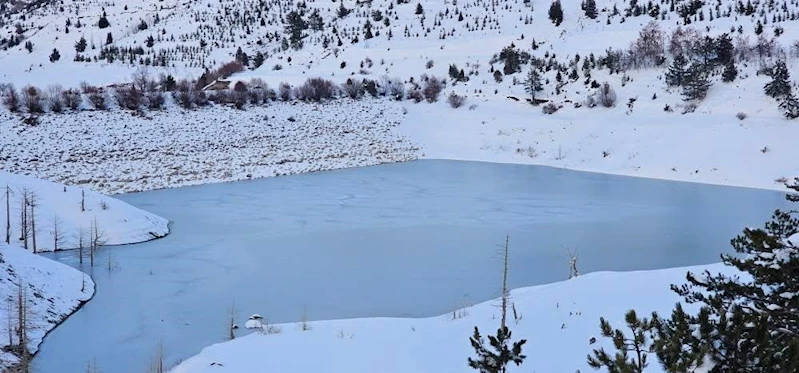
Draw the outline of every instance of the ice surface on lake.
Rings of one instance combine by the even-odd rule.
[[[254,313],[262,314],[270,324],[299,321],[305,309],[310,320],[380,316],[433,316],[498,296],[501,277],[498,249],[510,233],[510,286],[517,287],[563,280],[569,276],[567,248],[579,251],[579,271],[653,269],[716,262],[721,251],[731,251],[728,241],[748,225],[760,226],[775,208],[787,206],[782,193],[757,190],[620,177],[532,166],[446,161],[421,161],[268,179],[165,190],[120,196],[122,200],[173,221],[171,235],[148,243],[102,249],[91,273],[97,284],[97,296],[47,338],[34,362],[37,372],[80,372],[94,358],[101,373],[139,373],[145,371],[160,340],[169,364],[196,354],[201,348],[223,340],[228,336],[229,308],[235,304],[238,324]],[[76,252],[51,254],[65,263],[77,265]]]

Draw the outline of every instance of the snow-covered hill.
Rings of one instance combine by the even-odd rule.
[[[10,246],[0,241],[0,301],[4,302],[0,310],[0,322],[13,328],[19,327],[19,300],[21,295],[25,305],[23,314],[28,331],[26,336],[29,353],[35,353],[46,333],[55,327],[84,302],[90,299],[94,292],[94,284],[89,276],[68,266],[34,254],[19,247]],[[19,361],[20,348],[11,348],[8,344],[10,338],[17,347],[20,343],[19,336],[15,333],[9,338],[7,326],[0,329],[0,372]]]
[[[89,247],[93,229],[96,225],[99,237],[98,244],[115,245],[141,242],[164,236],[169,233],[168,220],[141,210],[119,200],[73,186],[66,186],[26,176],[17,175],[6,172],[0,172],[0,194],[2,198],[3,215],[0,219],[3,223],[0,233],[0,239],[5,240],[6,224],[6,191],[9,197],[10,235],[11,244],[17,246],[26,246],[28,250],[35,252],[50,251],[54,250],[56,245],[59,250],[79,248],[81,236],[85,247]],[[27,200],[26,215],[27,229],[23,228],[22,205]]]
[[[353,373],[392,372],[475,372],[467,364],[467,358],[475,355],[469,341],[476,325],[483,335],[494,335],[500,323],[499,302],[495,300],[462,309],[437,317],[422,319],[375,318],[310,322],[310,330],[303,331],[300,324],[271,325],[271,331],[280,330],[277,334],[257,332],[231,341],[210,346],[173,369],[171,373],[240,373],[260,371],[301,372],[349,372]],[[598,272],[557,283],[519,289],[511,292],[511,301],[515,307],[518,320],[508,314],[513,340],[527,339],[522,352],[528,357],[520,367],[511,365],[508,372],[591,372],[585,358],[594,348],[603,347],[612,350],[612,342],[599,336],[599,317],[605,317],[615,328],[624,326],[624,313],[633,308],[643,317],[654,311],[667,316],[680,298],[668,288],[671,283],[684,283],[686,271],[700,272],[705,271],[731,273],[729,268],[717,265],[634,272]],[[661,372],[659,365],[652,361],[647,372]],[[313,351],[313,358],[307,358],[309,351]],[[592,338],[598,339],[594,345],[589,342]]]
[[[577,2],[564,2],[562,23],[549,20],[550,1],[486,0],[398,2],[391,0],[320,2],[198,0],[189,2],[144,0],[136,3],[111,3],[92,0],[69,0],[4,13],[0,44],[0,82],[13,83],[18,90],[32,83],[45,104],[44,114],[31,116],[23,103],[17,114],[0,110],[3,133],[0,168],[109,192],[131,191],[414,159],[418,157],[467,159],[527,163],[640,176],[780,189],[783,181],[799,174],[794,162],[799,150],[789,142],[798,135],[796,120],[785,119],[778,100],[764,95],[765,73],[780,59],[794,72],[799,51],[799,4],[794,1],[597,1],[597,17],[592,20]],[[665,72],[678,53],[706,67],[711,85],[706,98],[685,101],[682,87],[665,84]],[[131,112],[116,104],[117,83],[131,83],[143,64],[154,83],[139,85],[145,90],[177,89],[162,110],[148,109],[148,99]],[[239,81],[251,97],[241,99],[242,111],[230,109],[237,95],[198,91],[216,78],[215,69],[236,59],[247,66],[227,79],[234,88]],[[356,95],[360,102],[336,99],[321,105],[303,98],[299,87],[311,76],[332,80],[335,96]],[[49,98],[61,91],[52,84],[75,87],[85,81],[77,112],[53,113],[47,107]],[[433,75],[447,82],[437,103],[417,102],[413,99]],[[526,105],[525,79],[532,69],[541,75],[542,90],[535,94],[552,105]],[[611,108],[591,105],[605,81],[617,98]],[[390,95],[395,85],[404,101],[374,100],[358,86],[376,84],[376,95]],[[713,62],[729,51],[736,75],[730,83],[721,79],[727,65]],[[460,109],[450,108],[446,99],[451,93],[466,98]],[[102,95],[111,111],[95,110],[94,99]],[[181,95],[198,103],[182,110]],[[729,50],[718,46],[722,34],[729,36]],[[48,61],[53,47],[59,50],[60,60]],[[291,40],[292,23],[296,26],[298,39]],[[204,95],[218,103],[206,107]],[[276,101],[259,99],[274,93]],[[362,124],[361,113],[373,120]],[[290,46],[301,39],[301,49]],[[542,106],[556,112],[545,115]],[[109,23],[101,29],[101,17]]]

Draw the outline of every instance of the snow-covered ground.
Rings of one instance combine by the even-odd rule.
[[[10,120],[0,122],[0,140],[8,146],[0,150],[0,169],[17,173],[30,173],[37,177],[73,185],[81,185],[108,193],[126,192],[317,171],[416,159],[418,149],[394,129],[404,117],[401,105],[387,101],[363,101],[341,100],[322,105],[296,104],[276,102],[267,107],[251,108],[245,111],[224,107],[214,107],[202,110],[184,111],[175,108],[166,112],[155,112],[141,118],[122,111],[108,113],[84,112],[68,116],[48,115],[41,117],[39,125],[32,127]],[[161,233],[165,224],[154,232]]]
[[[2,242],[0,246],[0,299],[3,303],[0,313],[0,321],[4,325],[18,325],[18,304],[19,286],[23,287],[26,301],[29,330],[27,338],[29,351],[35,352],[46,334],[94,294],[94,284],[89,276],[68,266],[34,254],[19,247],[10,246]],[[19,360],[16,355],[5,351],[9,340],[8,328],[4,327],[0,329],[0,371]],[[14,335],[14,344],[20,343]]]
[[[349,372],[353,373],[394,372],[474,372],[467,364],[467,357],[475,357],[469,341],[476,325],[483,336],[495,334],[500,322],[499,301],[494,300],[432,318],[418,319],[374,318],[310,322],[310,330],[303,331],[300,323],[273,325],[272,329],[281,329],[280,333],[270,334],[260,331],[231,341],[210,346],[173,369],[171,373],[240,373],[260,371],[301,372]],[[518,321],[514,319],[512,312],[508,315],[513,340],[527,339],[522,351],[528,357],[520,367],[512,366],[509,372],[591,372],[585,358],[594,348],[603,347],[612,349],[612,343],[599,335],[599,317],[605,317],[614,327],[623,328],[625,311],[635,309],[643,318],[655,311],[666,316],[680,298],[669,289],[670,284],[684,282],[686,271],[731,272],[729,268],[716,264],[705,266],[634,272],[596,272],[558,283],[518,289],[511,292],[511,300],[516,309]],[[653,355],[648,372],[662,372]],[[595,344],[589,343],[592,337],[598,338]]]
[[[27,190],[28,198],[28,221],[34,220],[34,224],[27,224],[31,227],[35,226],[35,233],[32,228],[28,230],[28,249],[34,252],[33,235],[37,235],[35,252],[50,251],[54,250],[56,243],[54,238],[58,236],[58,249],[72,249],[80,247],[80,239],[83,235],[84,247],[88,247],[95,222],[100,238],[98,242],[105,245],[116,245],[140,242],[164,236],[169,233],[168,220],[144,211],[116,199],[88,190],[73,186],[67,186],[26,176],[17,175],[6,172],[0,172],[0,195],[5,199],[7,186],[9,195],[11,244],[17,246],[24,245],[21,221],[22,202]],[[4,240],[6,219],[5,202],[3,199],[2,234]]]

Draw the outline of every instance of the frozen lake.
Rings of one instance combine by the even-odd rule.
[[[160,340],[170,364],[199,352],[200,348],[226,339],[228,310],[235,301],[240,326],[253,312],[267,316],[270,322],[297,322],[305,308],[310,319],[392,316],[426,317],[442,314],[467,304],[478,303],[498,296],[501,279],[498,247],[510,233],[511,249],[510,285],[515,288],[567,279],[568,272],[566,248],[578,249],[580,271],[653,269],[716,262],[721,251],[732,251],[729,242],[744,226],[761,225],[777,207],[786,207],[783,193],[758,190],[630,178],[531,166],[430,160],[242,182],[155,191],[121,196],[123,200],[172,220],[172,233],[165,238],[147,243],[102,249],[95,269],[84,268],[98,284],[95,298],[47,337],[33,364],[36,372],[80,372],[94,359],[101,373],[143,373]],[[78,266],[74,251],[50,254],[66,264]]]

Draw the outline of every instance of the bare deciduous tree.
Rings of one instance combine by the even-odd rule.
[[[505,329],[506,325],[506,319],[508,304],[509,296],[509,292],[507,286],[507,281],[509,258],[509,234],[506,238],[504,247],[503,264],[502,294],[501,303],[501,309],[502,313],[501,318],[501,328]]]
[[[6,189],[5,197],[6,203],[6,236],[5,243],[10,244],[11,233],[10,210],[10,201],[11,189],[7,184]]]
[[[312,329],[312,326],[309,324],[307,316],[307,308],[304,307],[300,323],[300,330],[304,331],[308,331]]]
[[[38,252],[36,236],[37,231],[36,226],[36,208],[38,205],[38,196],[35,192],[31,191],[29,196],[28,203],[30,210],[29,216],[28,216],[30,223],[30,231],[32,247],[34,254]]]
[[[228,330],[229,334],[228,336],[229,340],[231,340],[235,339],[235,331],[238,327],[235,322],[236,316],[235,300],[233,300],[233,301],[230,308],[229,309],[229,315]]]
[[[61,241],[63,241],[63,233],[61,230],[62,220],[55,214],[52,223],[53,247],[53,251],[58,251]]]

